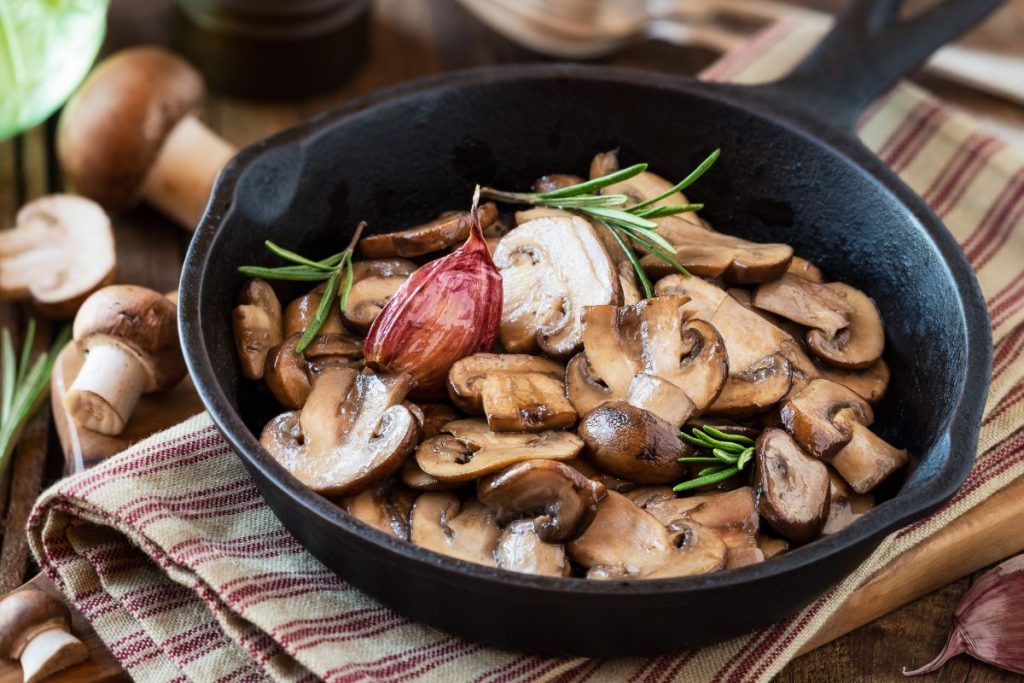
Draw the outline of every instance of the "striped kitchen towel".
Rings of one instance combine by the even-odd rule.
[[[804,611],[763,631],[698,651],[644,660],[549,659],[496,651],[408,621],[351,588],[311,557],[275,519],[208,416],[202,415],[145,442],[87,472],[58,483],[41,497],[28,525],[32,549],[45,571],[93,624],[114,655],[140,681],[328,680],[333,681],[584,681],[761,681],[778,672],[859,584],[879,568],[1024,473],[1024,207],[1024,156],[915,87],[901,84],[874,106],[861,123],[861,137],[934,207],[960,241],[978,273],[990,308],[995,342],[993,381],[974,471],[955,500],[927,520],[890,536],[855,573]],[[797,61],[820,36],[820,27],[789,20],[769,30],[707,71],[707,78],[749,82],[775,78]]]

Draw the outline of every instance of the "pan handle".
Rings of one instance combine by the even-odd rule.
[[[837,18],[834,26],[817,47],[786,77],[765,87],[790,102],[797,102],[834,124],[852,131],[858,118],[873,100],[924,62],[931,53],[971,28],[1002,4],[1005,0],[945,0],[907,19],[899,17],[904,0],[852,0]]]

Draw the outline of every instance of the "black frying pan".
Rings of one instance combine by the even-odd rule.
[[[836,28],[792,76],[768,86],[739,87],[609,68],[560,65],[484,68],[418,81],[358,101],[242,151],[222,172],[188,254],[181,283],[180,327],[189,368],[206,406],[280,519],[317,558],[353,584],[416,620],[503,648],[606,657],[671,652],[745,632],[792,614],[838,582],[870,553],[886,534],[925,515],[953,495],[971,468],[991,364],[990,331],[982,294],[957,244],[930,209],[851,134],[852,124],[867,104],[940,45],[969,28],[1000,3],[996,0],[952,0],[912,20],[898,20],[899,0],[858,0],[842,15]],[[336,252],[361,218],[379,232],[402,227],[468,204],[474,183],[523,189],[539,175],[555,171],[582,172],[595,152],[619,146],[624,164],[645,161],[665,177],[680,177],[718,146],[722,159],[692,190],[691,198],[707,204],[704,214],[715,228],[758,241],[785,241],[837,278],[874,296],[884,317],[893,383],[877,423],[884,437],[917,455],[902,482],[891,483],[888,500],[841,532],[759,565],[699,577],[633,582],[603,582],[528,576],[468,564],[425,551],[371,529],[307,490],[263,451],[255,435],[279,408],[239,374],[229,322],[241,264],[270,263],[262,242],[268,238],[311,255]]]

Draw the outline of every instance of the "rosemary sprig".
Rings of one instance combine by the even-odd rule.
[[[680,433],[680,438],[698,448],[711,450],[711,457],[701,456],[679,458],[678,462],[710,464],[699,471],[696,478],[681,483],[673,487],[673,491],[679,492],[721,482],[741,472],[753,457],[755,441],[743,435],[726,433],[708,425],[701,428],[692,428],[692,434]]]
[[[303,353],[313,341],[328,318],[331,307],[337,298],[341,312],[345,310],[354,279],[353,266],[353,256],[354,250],[366,225],[365,221],[358,225],[350,242],[345,250],[320,261],[314,261],[282,247],[268,240],[264,244],[270,252],[295,265],[270,268],[257,266],[241,266],[238,271],[246,276],[271,280],[302,281],[326,281],[325,286],[314,315],[295,347],[296,353]]]
[[[634,242],[682,274],[690,275],[674,256],[676,248],[659,234],[654,219],[702,209],[704,204],[692,204],[665,206],[653,206],[658,202],[690,186],[704,174],[718,159],[720,151],[716,150],[681,181],[661,194],[629,207],[625,206],[630,198],[621,194],[597,194],[600,190],[638,175],[647,169],[647,164],[637,164],[610,174],[570,186],[546,192],[510,192],[487,188],[482,188],[482,195],[500,202],[562,209],[592,220],[609,231],[624,251],[637,276],[646,298],[654,296],[654,290],[632,246]]]
[[[66,326],[60,330],[49,351],[40,353],[32,363],[32,350],[36,332],[36,322],[30,318],[27,326],[20,357],[16,356],[11,331],[5,327],[0,334],[0,371],[2,375],[0,382],[0,476],[6,470],[12,453],[23,429],[48,395],[49,381],[58,353],[71,336],[70,327]]]

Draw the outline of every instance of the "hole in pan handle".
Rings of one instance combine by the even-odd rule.
[[[1005,0],[944,0],[908,18],[899,17],[904,0],[851,0],[837,18],[833,28],[803,62],[789,75],[779,81],[760,87],[789,102],[798,102],[804,111],[809,110],[832,125],[852,130],[860,115],[872,101],[921,64],[938,48],[969,30],[1002,4]]]

